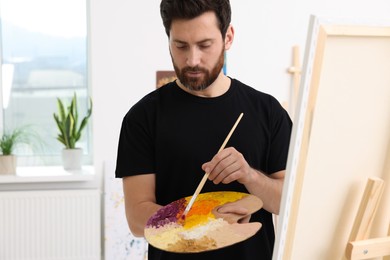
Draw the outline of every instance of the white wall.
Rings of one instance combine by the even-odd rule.
[[[172,68],[168,51],[167,40],[159,14],[159,1],[155,0],[142,1],[122,0],[90,0],[91,38],[91,67],[92,93],[94,101],[93,129],[94,135],[94,162],[98,174],[102,174],[104,161],[114,161],[116,157],[117,142],[122,118],[129,108],[140,98],[155,88],[155,70],[171,70]],[[390,13],[390,0],[333,0],[321,1],[317,0],[273,1],[231,0],[233,15],[232,23],[235,28],[235,41],[227,57],[227,66],[228,74],[262,91],[272,94],[281,101],[289,100],[290,78],[286,71],[291,64],[292,46],[299,45],[303,56],[309,18],[310,14],[329,16],[370,19],[386,19]]]

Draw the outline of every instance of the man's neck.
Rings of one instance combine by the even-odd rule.
[[[211,98],[220,96],[227,92],[230,87],[231,82],[230,78],[226,76],[221,72],[215,81],[209,86],[205,89],[199,91],[191,90],[186,87],[178,80],[177,81],[178,86],[185,91],[193,95],[201,97]]]

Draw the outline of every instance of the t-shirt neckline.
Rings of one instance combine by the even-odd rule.
[[[216,97],[205,97],[197,96],[187,92],[179,87],[176,81],[176,80],[172,82],[174,85],[175,90],[176,88],[176,93],[182,97],[183,97],[190,100],[198,102],[207,103],[221,101],[231,96],[234,91],[235,87],[234,79],[230,78],[231,80],[230,85],[227,91],[221,95]]]

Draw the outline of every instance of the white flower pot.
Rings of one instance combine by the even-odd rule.
[[[14,155],[0,155],[0,175],[11,174],[16,174],[16,162],[17,157]]]
[[[63,166],[65,170],[80,170],[82,165],[83,150],[80,148],[77,148],[73,149],[63,149],[62,152],[62,158]]]

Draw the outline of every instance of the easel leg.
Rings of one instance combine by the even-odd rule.
[[[384,181],[379,178],[370,178],[367,183],[365,190],[351,234],[350,241],[347,246],[346,254],[347,258],[353,260],[364,259],[368,259],[376,257],[382,257],[390,254],[390,236],[381,238],[368,239],[373,221],[384,189]]]

